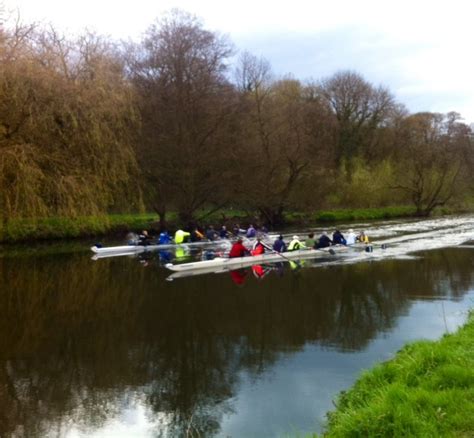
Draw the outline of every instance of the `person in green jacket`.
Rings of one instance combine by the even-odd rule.
[[[299,237],[295,235],[292,240],[289,244],[288,247],[288,251],[292,251],[301,249],[305,249],[306,247],[299,239]]]
[[[175,243],[178,244],[184,243],[186,241],[190,238],[190,233],[182,230],[180,229],[178,229],[175,234],[174,239]]]

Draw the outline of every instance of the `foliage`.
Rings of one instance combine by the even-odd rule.
[[[377,366],[363,375],[350,391],[341,395],[337,403],[337,410],[329,415],[329,427],[325,436],[334,437],[424,436],[428,437],[463,436],[471,436],[474,432],[474,317],[471,313],[468,323],[455,334],[447,335],[437,342],[417,342],[402,349],[393,360]]]
[[[268,225],[282,225],[293,211],[319,216],[324,220],[338,217],[320,210],[375,208],[413,204],[417,215],[430,215],[433,211],[472,208],[474,185],[473,130],[455,113],[442,114],[428,113],[409,114],[385,86],[371,84],[355,71],[341,71],[313,83],[305,83],[290,76],[275,77],[267,60],[243,52],[232,80],[229,65],[234,48],[227,38],[206,29],[198,17],[176,10],[155,21],[138,44],[116,42],[87,32],[74,39],[58,34],[54,29],[7,22],[0,35],[0,218],[4,236],[15,239],[36,233],[38,218],[78,218],[128,212],[155,211],[163,228],[176,211],[181,226],[215,217],[225,219],[226,211],[236,209],[258,215]],[[55,235],[53,231],[40,231],[39,235]]]

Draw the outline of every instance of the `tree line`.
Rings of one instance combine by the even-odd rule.
[[[223,208],[257,212],[263,221],[273,225],[283,223],[285,211],[309,212],[325,208],[370,207],[413,204],[418,215],[428,215],[437,207],[452,203],[459,205],[473,196],[473,132],[458,113],[410,113],[388,88],[371,84],[356,71],[341,71],[320,80],[302,81],[290,76],[276,77],[268,61],[246,52],[238,54],[228,38],[206,29],[198,18],[176,9],[154,23],[139,42],[119,42],[89,32],[73,39],[58,33],[55,29],[15,23],[0,28],[0,214],[3,221],[19,217],[72,216],[120,212],[154,210],[165,223],[167,213],[175,210],[184,224]]]

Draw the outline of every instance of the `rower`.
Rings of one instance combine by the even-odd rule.
[[[304,244],[300,241],[298,236],[296,235],[294,235],[292,240],[291,241],[288,246],[288,251],[300,250],[301,249],[306,248]]]
[[[261,237],[257,237],[256,242],[255,242],[252,250],[251,253],[254,256],[260,255],[265,253],[265,247],[261,241]]]
[[[356,234],[355,234],[353,229],[349,229],[348,232],[348,234],[346,236],[346,245],[351,245],[355,244],[356,240]]]
[[[281,236],[280,234],[273,244],[273,250],[279,253],[286,251],[287,249],[286,243],[284,242],[282,234]]]
[[[175,243],[177,244],[181,244],[188,240],[191,234],[188,232],[178,229],[175,234],[174,239]]]
[[[332,245],[332,242],[328,235],[326,231],[324,231],[320,237],[316,245],[316,249],[319,249],[328,247]]]
[[[239,237],[235,243],[233,245],[229,253],[229,258],[242,257],[243,257],[250,254],[247,248],[243,245],[241,236]]]
[[[191,236],[190,238],[191,242],[196,242],[201,241],[204,237],[204,235],[200,232],[198,228],[196,226],[191,232]]]
[[[211,224],[206,232],[206,237],[209,241],[213,241],[217,239],[218,235],[218,233],[217,233],[212,225]]]
[[[247,228],[246,237],[248,238],[252,238],[256,236],[256,229],[252,226],[254,225],[250,224],[248,230]]]
[[[336,244],[342,245],[346,245],[346,240],[343,235],[340,231],[336,229],[334,233],[333,232],[333,237],[332,242],[333,240],[333,245],[338,245]]]
[[[219,233],[219,235],[221,239],[225,239],[228,238],[229,234],[229,233],[225,225],[223,225]]]
[[[161,232],[159,236],[158,244],[162,245],[165,244],[170,244],[171,242],[171,237],[167,231],[165,230]]]
[[[314,248],[316,242],[314,238],[314,232],[313,234],[312,232],[308,234],[308,238],[305,241],[305,246],[307,246],[309,248]]]
[[[152,237],[149,235],[147,230],[143,230],[138,239],[138,245],[146,246],[147,245],[151,243]]]

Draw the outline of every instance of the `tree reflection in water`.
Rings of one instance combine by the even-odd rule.
[[[232,400],[239,391],[239,373],[244,370],[257,378],[284,354],[302,349],[309,342],[340,350],[361,350],[380,332],[390,330],[399,316],[407,312],[411,302],[410,297],[460,297],[473,286],[472,257],[461,249],[428,252],[423,259],[412,261],[389,261],[313,269],[299,269],[295,276],[288,266],[281,265],[261,282],[246,271],[246,283],[238,287],[225,275],[208,275],[170,283],[163,281],[167,273],[160,269],[145,269],[127,259],[109,259],[94,263],[82,255],[0,258],[0,406],[0,435],[43,436],[53,431],[61,436],[73,425],[87,431],[99,430],[112,418],[119,418],[125,407],[139,403],[144,405],[157,435],[181,436],[193,432],[208,436],[218,433],[223,416],[232,410]]]

